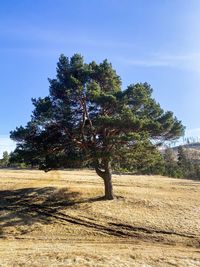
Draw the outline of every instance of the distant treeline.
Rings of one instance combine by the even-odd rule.
[[[140,174],[157,174],[171,177],[180,178],[195,179],[200,180],[200,143],[197,149],[190,148],[186,146],[179,146],[175,148],[170,148],[170,147],[160,150],[159,150],[151,145],[144,146],[138,145],[130,149],[128,157],[122,155],[126,155],[122,148],[118,156],[118,160],[114,161],[114,166],[115,170],[122,172],[128,172]]]
[[[160,150],[151,144],[147,143],[145,144],[136,144],[127,147],[119,148],[114,158],[112,163],[114,171],[118,173],[148,174],[157,174],[171,177],[193,179],[200,180],[200,144],[192,144],[188,147],[187,145],[181,146],[174,148],[167,148]],[[8,167],[21,168],[38,168],[40,159],[35,159],[31,162],[31,155],[29,161],[23,159],[22,155],[16,154],[16,152],[9,154],[6,150],[3,154],[3,157],[0,161],[0,167],[4,168]],[[93,166],[83,162],[80,155],[80,160],[74,160],[75,155],[71,155],[71,158],[67,158],[63,155],[60,155],[60,158],[57,158],[57,162],[53,159],[57,164],[54,169],[59,168],[60,165],[66,168],[83,168],[87,167],[92,168]]]

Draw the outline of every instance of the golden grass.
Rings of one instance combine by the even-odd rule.
[[[166,178],[159,176],[145,176],[113,175],[114,190],[117,197],[111,201],[105,201],[100,198],[103,194],[103,182],[93,171],[85,170],[42,172],[38,171],[14,170],[0,170],[0,266],[200,266],[200,182],[186,180]]]

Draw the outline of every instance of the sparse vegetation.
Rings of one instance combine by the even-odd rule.
[[[199,246],[200,242],[199,227],[200,209],[199,182],[156,176],[150,176],[112,175],[117,198],[112,201],[103,201],[101,197],[103,192],[102,180],[96,178],[94,171],[83,170],[55,171],[47,173],[34,170],[30,171],[24,170],[0,170],[0,266],[68,266],[89,267],[98,266],[106,267],[143,266],[164,267],[178,266],[189,267],[187,266],[199,267],[200,261]]]

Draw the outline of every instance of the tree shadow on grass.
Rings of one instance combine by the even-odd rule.
[[[28,230],[28,226],[35,225],[33,224],[38,223],[46,224],[51,223],[55,216],[62,209],[74,206],[75,204],[80,203],[79,198],[80,194],[77,192],[72,192],[67,188],[58,189],[54,187],[46,187],[42,188],[26,188],[14,190],[4,190],[0,191],[0,237],[4,236],[4,231],[9,227],[13,227],[18,229],[18,233],[25,225]],[[26,231],[29,232],[29,230]]]

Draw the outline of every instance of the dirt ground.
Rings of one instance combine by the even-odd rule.
[[[0,266],[78,266],[82,267],[125,266],[151,267],[164,266],[178,266],[191,267],[200,266],[200,182],[180,179],[174,179],[157,176],[144,176],[114,175],[113,181],[116,198],[111,201],[104,201],[101,197],[103,193],[103,182],[93,171],[86,170],[76,171],[57,171],[46,173],[38,171],[14,170],[0,170]]]

